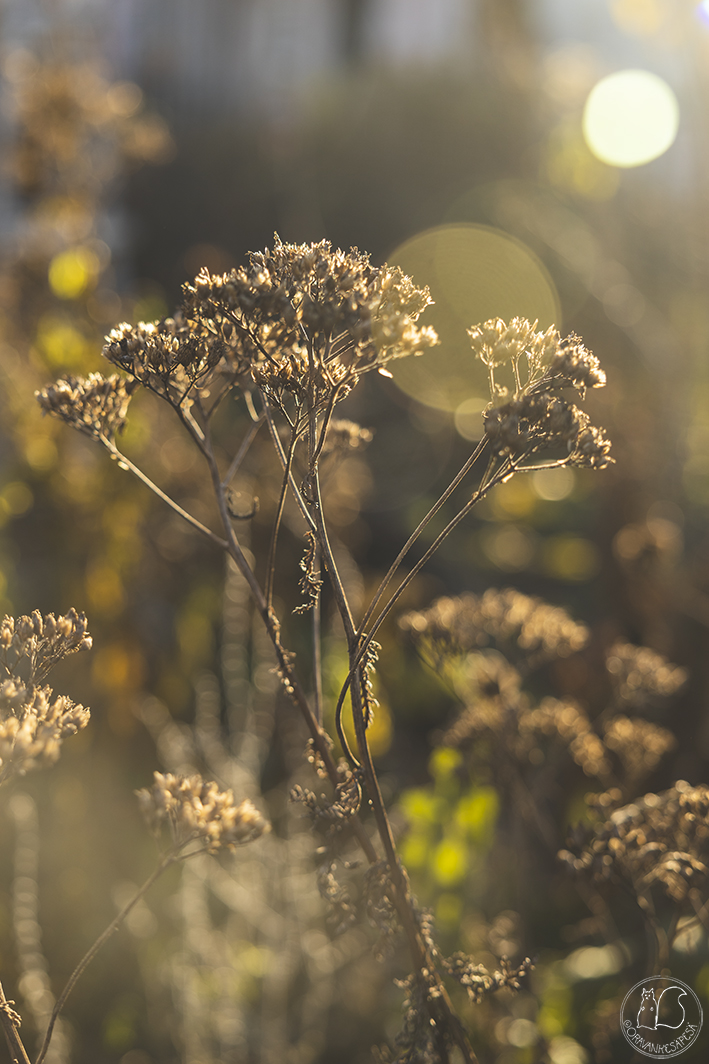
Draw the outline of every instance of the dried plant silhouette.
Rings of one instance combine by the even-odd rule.
[[[295,793],[312,817],[327,856],[320,878],[321,892],[340,909],[340,923],[352,917],[333,872],[353,835],[371,866],[364,883],[368,913],[385,938],[405,937],[413,973],[404,983],[407,993],[405,1024],[397,1048],[397,1060],[447,1060],[454,1046],[468,1062],[477,1058],[449,995],[448,984],[459,983],[474,1001],[502,986],[516,988],[531,962],[490,972],[465,955],[444,956],[436,944],[431,916],[419,907],[400,859],[367,738],[377,708],[372,684],[379,648],[375,635],[413,579],[447,536],[494,486],[527,471],[566,466],[606,467],[611,461],[609,440],[568,396],[606,383],[598,362],[576,335],[562,339],[553,327],[542,333],[526,319],[492,320],[469,330],[473,351],[488,369],[492,401],[485,412],[483,438],[401,550],[361,616],[354,614],[338,565],[327,519],[321,465],[336,451],[365,444],[368,430],[335,418],[336,407],[369,371],[387,374],[390,361],[422,354],[438,342],[434,330],[418,322],[431,297],[397,268],[374,267],[365,254],[332,250],[330,243],[294,246],[277,239],[272,249],[249,255],[248,265],[218,277],[203,271],[184,290],[184,301],[173,317],[153,324],[119,325],[108,337],[103,353],[121,374],[64,377],[36,395],[41,407],[99,443],[121,467],[131,472],[215,546],[228,553],[247,585],[274,649],[282,686],[310,730],[308,756],[319,776],[331,784],[329,797],[301,787]],[[140,385],[169,405],[203,458],[211,480],[220,524],[216,529],[182,507],[149,478],[117,445],[132,396]],[[282,473],[267,557],[260,573],[241,543],[238,528],[255,513],[234,496],[233,482],[259,431],[267,431]],[[310,613],[311,661],[301,669],[284,641],[285,619],[277,614],[278,549],[285,509],[293,499],[299,512],[305,543],[298,584],[304,600],[295,613]],[[338,763],[333,754],[333,738],[323,728],[320,605],[325,584],[336,604],[348,650],[348,673],[335,707],[335,728],[344,756]],[[452,518],[402,578],[399,571],[426,526],[465,481],[465,499]],[[352,749],[342,722],[346,707],[353,717],[356,750]],[[239,407],[249,415],[242,438],[234,445],[232,424],[243,419]],[[172,794],[166,778],[155,784],[160,795]],[[198,786],[189,781],[178,786],[179,795]],[[158,802],[143,793],[142,803]]]

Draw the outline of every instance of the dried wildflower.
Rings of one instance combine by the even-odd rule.
[[[95,439],[105,438],[111,440],[123,429],[131,396],[138,384],[115,375],[108,377],[92,373],[88,378],[66,376],[34,394],[43,411],[59,418],[78,430]]]
[[[362,427],[356,423],[346,419],[333,419],[330,423],[328,433],[322,451],[323,455],[330,453],[337,454],[345,454],[352,451],[362,450],[373,440],[373,431]]]
[[[28,685],[39,684],[60,660],[72,653],[91,649],[92,639],[88,632],[86,616],[72,608],[64,615],[56,616],[51,613],[43,616],[37,609],[29,616],[11,617],[6,615],[0,623],[0,666],[7,676],[14,676],[21,663],[26,662],[28,673]]]
[[[595,815],[591,826],[577,828],[567,850],[560,851],[559,857],[576,873],[590,876],[597,880],[619,880],[630,886],[638,897],[657,884],[676,902],[684,902],[691,889],[706,898],[709,887],[709,787],[702,785],[693,787],[684,781],[678,781],[672,788],[659,794],[650,793],[628,805],[621,806],[621,792],[617,790],[587,797],[587,803]]]
[[[310,245],[283,244],[277,236],[272,250],[250,254],[248,265],[219,277],[202,270],[193,284],[185,286],[184,314],[191,320],[212,322],[217,330],[227,325],[232,329],[234,355],[240,366],[251,364],[255,381],[278,403],[287,393],[301,400],[305,395],[317,410],[330,400],[344,398],[364,372],[385,367],[390,360],[421,352],[438,342],[434,330],[416,324],[421,313],[431,302],[428,290],[419,288],[398,268],[372,266],[368,256],[352,248],[348,253],[333,249],[328,241]]]
[[[136,792],[142,811],[151,830],[158,835],[164,823],[169,822],[177,846],[182,847],[193,841],[203,841],[207,852],[216,853],[223,848],[233,849],[236,845],[255,840],[269,830],[269,824],[248,798],[236,806],[232,791],[220,791],[216,783],[204,781],[198,774],[188,777],[154,772],[154,787]]]
[[[494,643],[501,647],[513,658],[521,656],[530,667],[557,656],[566,657],[582,649],[588,641],[589,633],[585,626],[572,620],[562,608],[552,606],[535,597],[529,597],[513,589],[488,589],[481,597],[470,593],[454,598],[439,598],[428,610],[409,613],[400,620],[401,627],[410,632],[423,653],[436,664],[451,654],[464,654],[471,650]]]
[[[58,759],[63,739],[75,734],[87,725],[90,717],[89,710],[64,696],[59,696],[52,701],[52,689],[48,686],[36,687],[11,678],[0,684],[0,783],[12,775],[23,775],[28,771],[51,765]]]
[[[633,719],[619,715],[609,720],[604,729],[604,740],[606,747],[614,752],[619,758],[623,768],[623,776],[626,781],[633,781],[648,775],[656,766],[664,755],[673,748],[676,742],[674,735],[667,730],[642,719]]]
[[[530,458],[543,451],[561,450],[567,464],[603,469],[612,463],[609,441],[602,430],[591,425],[588,415],[558,393],[571,386],[584,397],[587,388],[604,387],[606,378],[596,357],[585,348],[579,337],[572,335],[562,340],[554,326],[543,332],[535,332],[536,326],[525,319],[514,318],[509,325],[497,317],[468,330],[474,352],[488,368],[492,402],[484,414],[485,433],[495,455],[518,459]],[[496,370],[508,364],[512,373],[511,388],[500,383],[496,377]]]
[[[589,776],[606,776],[610,770],[603,743],[593,729],[584,711],[577,705],[568,701],[563,702],[553,698],[545,698],[538,707],[521,716],[520,721],[520,730],[521,734],[556,736],[566,745],[575,763]]]
[[[129,373],[133,379],[167,400],[179,405],[195,386],[204,387],[211,383],[212,371],[229,356],[234,345],[229,342],[232,330],[208,320],[188,321],[180,311],[173,316],[156,323],[140,323],[134,326],[124,323],[113,329],[106,338],[103,355],[112,363]],[[232,371],[247,369],[247,363],[239,366],[238,354],[231,358]]]
[[[640,706],[656,700],[666,698],[674,694],[685,684],[687,677],[686,671],[670,662],[662,655],[646,647],[618,643],[613,646],[606,657],[606,666],[617,697],[621,703],[630,706]]]

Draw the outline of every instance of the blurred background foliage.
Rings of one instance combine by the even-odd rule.
[[[356,245],[431,286],[442,347],[397,369],[393,380],[362,381],[345,413],[375,432],[366,456],[346,459],[327,504],[353,594],[362,601],[478,437],[485,397],[464,329],[485,317],[520,314],[579,333],[601,359],[610,384],[589,406],[613,440],[617,465],[599,476],[583,470],[542,472],[499,486],[454,533],[408,593],[401,609],[422,608],[438,595],[510,586],[563,606],[593,632],[586,652],[549,663],[536,691],[597,706],[604,654],[618,640],[649,646],[687,670],[689,680],[663,718],[677,742],[642,783],[648,789],[709,780],[709,374],[707,124],[709,5],[691,0],[611,0],[568,5],[560,0],[206,0],[197,7],[160,2],[5,2],[0,17],[3,164],[0,179],[0,592],[4,611],[86,609],[96,650],[64,666],[63,688],[93,709],[92,727],[67,745],[59,766],[25,784],[39,809],[41,923],[55,989],[149,864],[150,852],[131,797],[156,764],[178,767],[209,682],[237,710],[247,690],[265,722],[252,772],[283,823],[284,850],[268,857],[306,899],[306,916],[289,894],[292,921],[254,931],[247,906],[193,871],[175,896],[162,889],[75,991],[67,1017],[78,1062],[365,1061],[371,1044],[397,1031],[399,1002],[388,964],[375,965],[361,930],[338,947],[325,937],[301,815],[287,811],[287,786],[299,770],[300,733],[270,740],[280,721],[268,653],[227,594],[222,559],[87,442],[40,415],[31,393],[57,374],[97,371],[102,335],[118,322],[155,319],[173,309],[182,283],[204,266],[221,273],[273,239]],[[584,904],[533,833],[519,865],[519,832],[505,817],[501,783],[440,743],[458,700],[391,622],[382,632],[375,751],[416,889],[450,942],[481,956],[532,952],[540,963],[529,988],[470,1012],[484,1060],[565,1064],[626,1059],[615,1033],[623,960],[582,925]],[[202,520],[213,516],[198,460],[156,401],[136,398],[124,440],[127,454]],[[650,105],[620,97],[594,120],[589,94],[609,74],[641,69],[663,80]],[[279,480],[256,464],[238,487],[262,500],[251,534],[255,552],[268,537]],[[553,805],[559,846],[591,782],[574,769],[558,779]],[[2,860],[0,947],[6,988],[17,968],[11,904],[12,861]],[[709,957],[703,932],[671,961],[709,1002]],[[335,633],[325,654],[326,692],[331,699],[347,670]],[[613,111],[626,114],[629,157],[613,155]],[[204,919],[203,943],[187,942],[179,904]],[[0,844],[12,854],[16,829],[3,811]],[[235,664],[240,637],[251,639],[248,666]],[[299,558],[298,542],[284,545],[284,569]],[[295,604],[294,585],[278,587],[285,610]],[[302,972],[319,991],[303,1005]],[[627,913],[621,937],[642,934]],[[252,870],[249,901],[265,873]]]

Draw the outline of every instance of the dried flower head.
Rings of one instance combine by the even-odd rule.
[[[481,597],[470,593],[454,598],[443,597],[437,600],[426,610],[407,614],[400,621],[400,626],[409,632],[426,657],[436,663],[453,654],[465,654],[473,649],[495,644],[514,660],[520,658],[530,667],[557,656],[566,657],[582,649],[588,641],[588,628],[574,621],[562,608],[552,606],[535,597],[527,596],[511,588],[499,590],[490,588]]]
[[[269,824],[250,800],[246,799],[236,806],[232,791],[220,791],[216,783],[205,781],[198,775],[187,777],[155,772],[153,787],[136,792],[144,816],[152,831],[157,835],[165,822],[169,823],[176,845],[181,847],[192,841],[203,841],[207,852],[216,853],[223,848],[233,849],[236,845],[255,840],[269,830]]]
[[[623,807],[621,792],[617,790],[587,797],[587,803],[595,816],[592,825],[577,828],[567,850],[560,851],[559,857],[575,872],[601,881],[611,879],[622,881],[639,897],[656,884],[676,902],[684,901],[691,890],[697,890],[704,899],[709,887],[709,787],[702,785],[692,787],[685,781],[678,781],[672,788],[659,794],[651,793]]]
[[[339,454],[346,454],[353,451],[363,450],[372,440],[374,434],[372,430],[364,428],[356,423],[346,419],[332,419],[322,451],[323,455],[328,453]]]
[[[0,683],[0,783],[12,775],[23,775],[28,771],[53,764],[58,759],[63,739],[75,734],[86,726],[90,718],[90,710],[64,696],[59,696],[52,701],[52,689],[48,687],[34,687],[12,678]]]
[[[666,698],[674,694],[685,684],[687,677],[686,671],[670,662],[662,655],[646,647],[640,647],[630,644],[617,643],[611,648],[606,658],[606,666],[617,697],[625,705],[638,707],[653,701]]]
[[[124,323],[113,329],[106,338],[103,355],[112,363],[129,373],[133,379],[169,401],[179,405],[195,386],[204,388],[212,383],[213,371],[231,354],[232,368],[246,369],[248,365],[238,366],[238,352],[233,352],[234,344],[229,341],[234,332],[224,323],[219,329],[214,322],[202,320],[188,321],[179,310],[174,316],[155,323],[140,323],[134,326]]]
[[[644,720],[618,715],[611,719],[604,727],[604,744],[617,755],[622,765],[624,782],[630,783],[647,775],[655,768],[664,755],[676,745],[675,736],[667,730]]]
[[[566,464],[602,469],[611,464],[610,443],[603,430],[592,425],[587,414],[560,394],[571,386],[584,398],[586,389],[605,386],[606,378],[596,357],[585,348],[580,338],[573,334],[562,340],[554,326],[543,332],[535,332],[536,326],[525,319],[515,318],[508,324],[497,317],[468,330],[473,350],[488,369],[492,401],[484,415],[485,434],[495,454],[516,459],[530,458],[544,451],[560,451]],[[512,376],[509,386],[501,384],[495,372],[506,365]]]
[[[66,614],[58,617],[51,613],[43,616],[37,609],[29,616],[11,617],[6,615],[0,623],[0,667],[8,677],[13,677],[23,662],[27,664],[27,681],[30,686],[40,683],[60,660],[72,653],[92,649],[92,639],[88,632],[86,615],[71,608]]]
[[[137,382],[124,379],[116,375],[105,377],[99,374],[92,374],[87,378],[67,376],[35,393],[35,397],[44,412],[56,416],[78,430],[95,439],[105,438],[111,440],[123,429],[131,396],[137,387]]]
[[[286,392],[300,399],[306,394],[317,409],[331,399],[342,399],[365,371],[384,368],[390,360],[420,353],[438,343],[433,329],[416,325],[421,312],[432,302],[428,290],[419,288],[399,268],[371,266],[368,256],[353,248],[348,252],[333,249],[328,241],[307,245],[283,244],[276,235],[273,249],[250,254],[248,264],[219,277],[202,270],[193,284],[185,286],[184,312],[191,321],[211,322],[217,331],[228,325],[233,339],[234,357],[241,366],[251,364],[255,382],[279,403]]]

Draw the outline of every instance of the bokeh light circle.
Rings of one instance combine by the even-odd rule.
[[[679,127],[679,104],[673,91],[663,79],[647,70],[631,69],[618,72],[601,79],[591,91],[586,101],[583,117],[583,135],[592,153],[603,162],[616,167],[627,168],[643,165],[662,155],[674,142]]]
[[[387,257],[390,264],[398,265],[420,285],[428,285],[436,305],[427,309],[422,320],[437,329],[441,344],[421,356],[403,359],[390,365],[396,384],[409,396],[428,406],[459,413],[469,427],[462,434],[474,430],[470,418],[489,401],[487,372],[472,353],[466,329],[495,316],[508,320],[515,316],[538,319],[540,328],[560,323],[560,306],[556,288],[544,265],[525,244],[501,230],[481,225],[464,223],[444,225],[420,233],[400,246]]]

